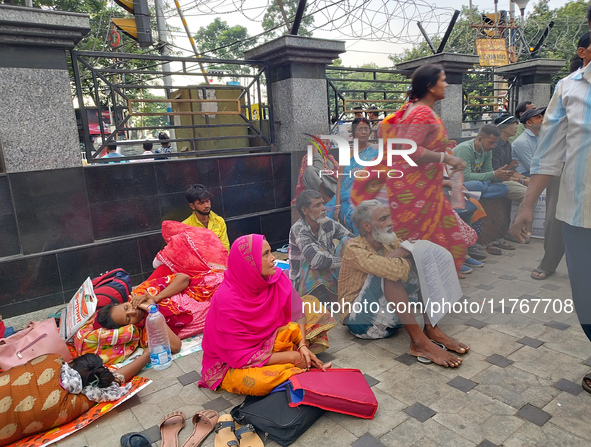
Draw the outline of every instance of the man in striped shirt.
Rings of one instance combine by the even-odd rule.
[[[577,52],[583,63],[583,67],[561,80],[558,84],[546,111],[540,134],[538,146],[531,163],[531,180],[526,194],[510,231],[513,236],[521,239],[529,236],[533,219],[533,210],[539,195],[550,183],[555,176],[561,176],[559,194],[556,210],[556,218],[563,222],[562,226],[566,252],[566,258],[575,309],[582,327],[587,337],[591,340],[591,298],[588,293],[591,286],[591,264],[588,257],[591,252],[591,78],[591,45],[580,46],[584,38],[587,44],[590,40],[588,33],[579,40]],[[583,387],[591,393],[591,375],[584,380]]]
[[[319,191],[305,190],[298,195],[295,205],[301,217],[290,229],[289,240],[289,262],[290,266],[289,275],[293,285],[300,295],[312,295],[316,297],[322,302],[336,302],[338,274],[341,264],[342,251],[347,240],[354,235],[343,225],[327,217],[323,198]],[[335,240],[339,241],[335,247]]]

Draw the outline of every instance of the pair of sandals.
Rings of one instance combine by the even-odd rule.
[[[515,247],[508,243],[504,241],[500,240],[496,240],[491,242],[486,246],[486,248],[487,252],[494,255],[502,255],[502,249],[507,250],[515,250]]]
[[[213,410],[204,410],[198,412],[193,416],[192,420],[194,427],[193,432],[181,447],[198,447],[208,435],[212,432],[218,421],[218,413]],[[179,441],[178,434],[184,426],[186,418],[183,412],[179,411],[175,411],[165,416],[160,424],[161,440],[161,447],[178,447]]]
[[[230,414],[219,416],[219,419],[215,427],[216,436],[214,443],[214,447],[263,447],[264,445],[253,426],[249,424],[243,426],[236,423],[235,422]]]

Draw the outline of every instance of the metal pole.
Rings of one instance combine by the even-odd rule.
[[[169,56],[169,44],[166,33],[166,21],[164,15],[162,0],[155,0],[155,6],[159,45],[159,51],[161,55],[165,57]],[[170,74],[163,74],[163,82],[165,87],[166,97],[170,100],[172,89],[172,78]],[[163,61],[162,66],[162,71],[165,73],[171,73],[169,61]],[[169,135],[172,141],[176,138],[175,131],[176,129],[172,128],[169,131]],[[169,115],[169,125],[174,126],[175,115]],[[167,112],[171,114],[172,110],[171,103],[166,103]],[[177,152],[176,142],[172,142],[171,147],[173,152]]]
[[[183,14],[178,0],[175,0],[175,5],[179,16],[183,24],[186,33],[188,37],[192,47],[194,53],[197,58],[200,58],[200,55],[193,38],[191,34],[186,21]],[[209,84],[209,81],[207,77],[205,68],[201,62],[198,62],[204,77],[207,84]],[[162,0],[157,0],[160,1]]]
[[[33,3],[32,0],[25,0],[25,6],[28,7],[33,7]]]
[[[300,0],[299,2],[294,21],[290,34],[295,35],[297,35],[306,5],[306,0]]]
[[[278,4],[284,20],[288,33],[290,32],[290,24],[286,13],[283,5],[282,0],[277,0],[277,2]]]

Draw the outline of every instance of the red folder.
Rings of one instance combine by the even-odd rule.
[[[368,419],[373,419],[378,407],[377,399],[360,370],[356,369],[330,369],[326,371],[315,369],[291,377],[289,382],[291,407],[296,407],[300,405],[310,405],[331,411]]]

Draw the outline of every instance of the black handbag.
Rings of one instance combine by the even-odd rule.
[[[304,405],[297,407],[290,407],[286,389],[281,389],[266,396],[247,396],[243,403],[231,409],[231,414],[234,420],[241,425],[252,424],[265,442],[268,437],[281,446],[289,446],[324,414],[325,410],[315,407]]]

